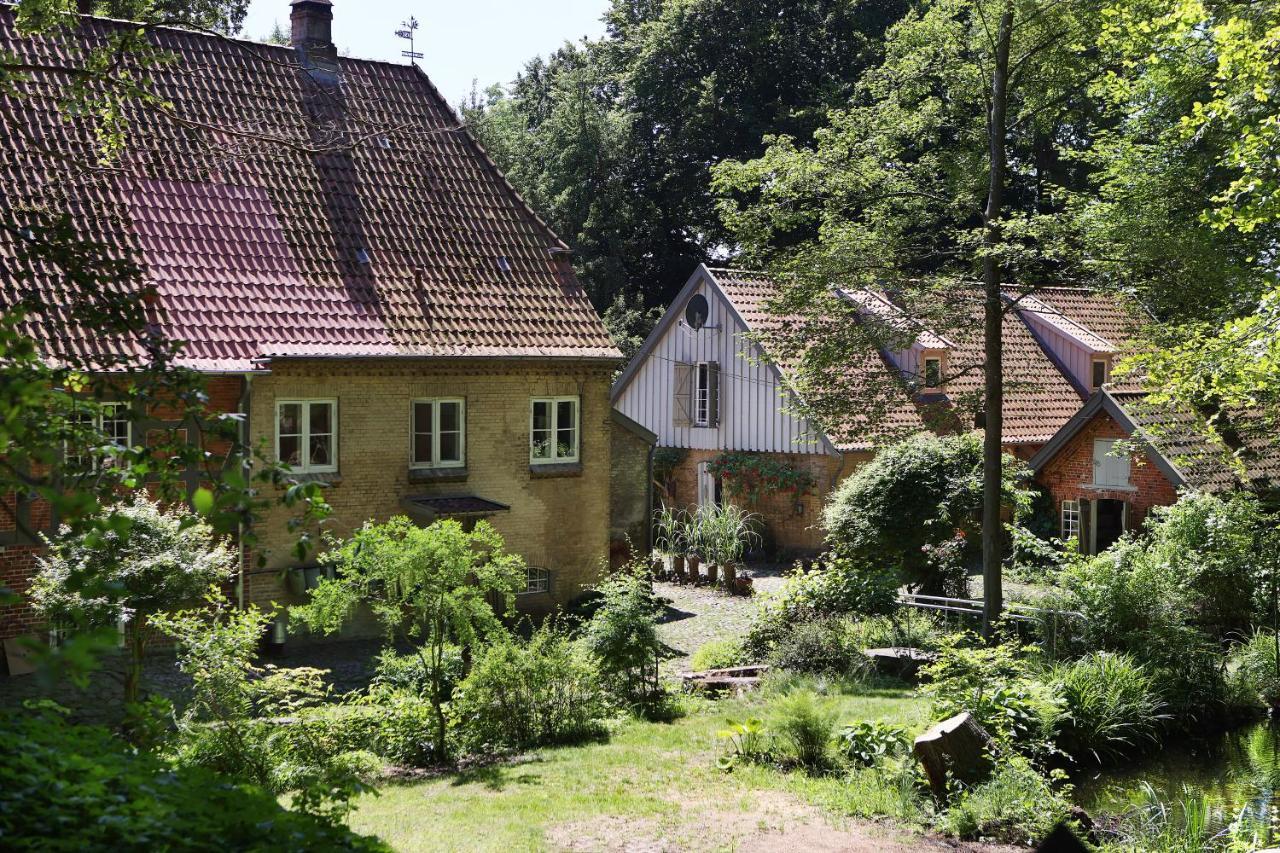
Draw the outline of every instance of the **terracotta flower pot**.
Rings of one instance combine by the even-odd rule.
[[[749,576],[740,576],[735,579],[735,592],[740,595],[749,596],[753,594],[753,579]]]
[[[735,584],[738,568],[736,564],[732,563],[726,563],[723,568],[723,585],[726,591],[733,593],[735,590]]]
[[[709,563],[707,566],[707,580],[710,584],[714,585],[717,581],[719,566],[713,563]]]
[[[700,561],[698,557],[690,555],[687,559],[687,572],[690,583],[698,583],[701,577],[699,569],[700,567]]]
[[[669,558],[671,566],[671,572],[674,578],[679,579],[684,579],[686,574],[686,562],[684,557],[680,555],[671,555]]]

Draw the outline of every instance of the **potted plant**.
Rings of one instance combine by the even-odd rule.
[[[685,569],[684,548],[685,525],[682,512],[663,505],[654,515],[654,544],[663,561],[668,575],[675,578],[683,577]]]

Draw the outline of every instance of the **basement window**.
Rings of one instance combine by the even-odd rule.
[[[546,569],[533,566],[527,566],[526,583],[525,587],[519,594],[526,595],[551,592],[551,572]]]

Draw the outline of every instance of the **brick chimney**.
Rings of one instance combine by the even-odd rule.
[[[318,64],[323,66],[336,67],[337,51],[332,39],[332,25],[333,13],[331,0],[291,0],[291,45],[300,53],[304,65]]]

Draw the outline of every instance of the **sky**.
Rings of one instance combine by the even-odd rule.
[[[495,82],[508,83],[532,56],[549,54],[565,42],[603,35],[605,29],[600,19],[609,4],[608,0],[334,0],[334,43],[354,57],[406,62],[399,54],[409,45],[394,34],[411,14],[419,21],[414,48],[425,55],[419,62],[452,106],[468,95],[474,78],[482,89]],[[277,20],[287,35],[289,28],[289,0],[252,0],[241,35],[253,39],[265,39]]]

